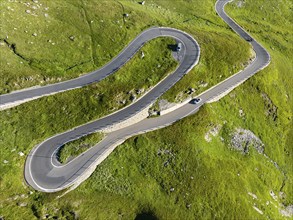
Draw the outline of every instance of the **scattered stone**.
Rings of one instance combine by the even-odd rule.
[[[222,127],[222,125],[218,124],[220,125],[213,126],[205,135],[205,139],[208,143],[209,142],[212,140],[212,137],[216,137],[217,136],[219,132]]]
[[[137,95],[139,95],[143,93],[145,91],[144,88],[140,88],[142,89],[137,89],[136,92]]]
[[[193,176],[190,177],[193,181],[194,177]]]
[[[254,199],[258,199],[256,195],[250,192],[247,193]]]
[[[24,194],[20,194],[22,195],[20,197],[24,199],[29,197],[27,196],[29,195]]]
[[[31,0],[35,3],[38,3],[38,0]]]
[[[243,111],[243,109],[239,109],[239,116],[242,117],[245,115]]]
[[[271,197],[276,201],[277,201],[277,197],[273,191],[271,189],[270,193]]]
[[[130,101],[134,102],[137,98],[135,94],[131,94],[130,99]]]
[[[25,10],[26,13],[29,14],[32,12],[29,10]]]
[[[0,46],[5,46],[5,43],[1,41],[0,44]]]
[[[129,14],[128,13],[124,13],[123,16],[127,18],[128,16],[129,18]]]
[[[288,94],[285,94],[286,99],[290,98],[289,97]]]
[[[75,36],[71,36],[68,38],[72,41],[76,40],[75,39]]]
[[[163,167],[167,167],[169,164],[169,160],[165,161],[163,165],[165,166]]]
[[[277,108],[278,110],[277,106],[275,106],[271,99],[269,97],[266,93],[262,93],[261,95],[265,102],[265,104],[267,108],[266,112],[265,110],[265,115],[268,117],[270,117],[274,120],[272,121],[276,121],[277,117]]]
[[[149,117],[154,116],[159,116],[160,115],[160,111],[158,111],[154,109],[149,109],[148,114],[149,112]]]
[[[280,212],[283,216],[290,217],[292,217],[293,215],[293,205],[288,205],[290,206],[285,207],[285,209],[281,209]]]
[[[3,163],[6,164],[10,161],[4,160]]]
[[[189,208],[191,207],[191,204],[187,204],[186,207]]]
[[[240,8],[243,6],[244,2],[245,1],[238,1],[237,3],[237,7]]]
[[[145,5],[145,1],[143,1],[139,4],[144,5]]]
[[[46,13],[43,15],[46,17],[50,16]]]
[[[203,88],[208,86],[208,84],[209,83],[205,82],[202,81],[200,85],[199,86],[199,87],[203,87]]]
[[[256,211],[262,215],[263,215],[263,213],[260,209],[255,206],[252,207],[256,210]]]
[[[18,203],[18,206],[22,207],[26,207],[27,205],[27,203],[23,202],[22,203]]]
[[[37,33],[34,33],[31,35],[36,37],[37,35]]]
[[[175,190],[172,186],[172,188],[170,188],[170,191],[173,192]]]
[[[285,199],[286,198],[286,194],[285,193],[281,191],[280,193],[279,191],[279,198],[281,199]]]
[[[145,57],[145,55],[143,51],[141,51],[141,59]]]
[[[195,92],[196,90],[194,88],[190,88],[186,91],[184,92],[188,94],[189,94],[189,95]]]
[[[126,105],[126,100],[125,99],[119,102],[124,105],[125,103]]]
[[[17,153],[20,155],[18,156],[22,156],[20,157],[24,156],[24,153],[22,152]]]

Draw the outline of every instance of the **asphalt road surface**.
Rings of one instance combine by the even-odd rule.
[[[101,119],[91,122],[50,138],[46,140],[34,148],[30,153],[27,158],[24,172],[27,183],[37,190],[45,192],[55,192],[66,188],[84,179],[85,173],[92,172],[94,167],[105,158],[108,156],[115,146],[131,136],[167,126],[187,116],[195,113],[205,103],[233,88],[243,81],[268,65],[270,61],[270,56],[266,50],[228,16],[224,13],[224,6],[230,0],[218,0],[216,4],[216,10],[219,16],[237,33],[244,39],[251,39],[250,43],[255,51],[256,55],[255,59],[247,68],[209,89],[197,97],[203,100],[198,104],[188,103],[177,109],[169,113],[156,118],[151,118],[145,119],[137,123],[110,133],[98,144],[65,165],[60,164],[55,156],[60,146],[70,141],[99,130],[115,123],[123,121],[139,112],[139,111],[153,102],[166,91],[170,88],[196,65],[199,59],[200,53],[200,48],[196,41],[189,35],[181,31],[169,28],[152,28],[143,32],[128,45],[117,57],[104,67],[96,71],[72,80],[35,89],[17,92],[0,96],[2,105],[6,104],[34,98],[45,95],[79,87],[98,81],[111,74],[127,62],[138,50],[142,46],[148,41],[157,37],[164,36],[172,37],[183,44],[183,56],[179,66],[175,71],[162,81],[154,88],[135,103],[124,109]]]

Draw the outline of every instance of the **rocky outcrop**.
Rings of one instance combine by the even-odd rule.
[[[264,149],[264,145],[260,139],[252,132],[250,130],[246,130],[242,128],[237,128],[235,132],[232,134],[231,143],[232,148],[236,149],[236,150],[241,152],[245,154],[249,153],[249,148],[251,147],[255,148],[258,152],[259,153],[263,153]]]

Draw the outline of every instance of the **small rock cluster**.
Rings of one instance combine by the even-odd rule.
[[[185,92],[189,95],[193,94],[196,90],[197,89],[191,88],[190,88]]]
[[[205,139],[208,143],[209,142],[213,139],[211,138],[217,136],[219,132],[222,127],[223,126],[219,124],[214,126],[205,134]]]
[[[148,114],[149,112],[149,117],[155,116],[159,116],[160,115],[160,111],[159,111],[155,109],[149,109]]]
[[[245,2],[246,1],[240,0],[236,3],[238,8],[242,8],[244,6]]]
[[[262,93],[261,95],[265,102],[266,108],[265,114],[267,117],[271,117],[273,120],[274,121],[278,120],[277,119],[277,106],[275,106],[271,99],[269,97],[266,93]]]
[[[204,81],[200,81],[199,87],[203,87],[204,88],[208,86],[208,83]]]
[[[172,160],[173,159],[175,158],[175,153],[172,152],[172,150],[166,149],[159,149],[157,153],[158,156],[167,156],[168,158],[169,159],[165,160],[164,164],[163,162],[164,167],[167,167]]]
[[[289,205],[285,207],[283,208],[285,209],[281,209],[280,212],[283,216],[289,217],[289,218],[293,216],[293,205]]]

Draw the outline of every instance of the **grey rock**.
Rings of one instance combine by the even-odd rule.
[[[262,154],[264,151],[264,145],[260,139],[252,132],[250,130],[246,130],[241,128],[237,128],[235,132],[232,134],[231,143],[232,148],[236,149],[237,151],[241,151],[242,153],[247,154],[249,151],[249,147],[254,147],[258,152]]]
[[[18,206],[22,207],[26,207],[27,205],[27,203],[23,202],[19,203],[18,202]]]

